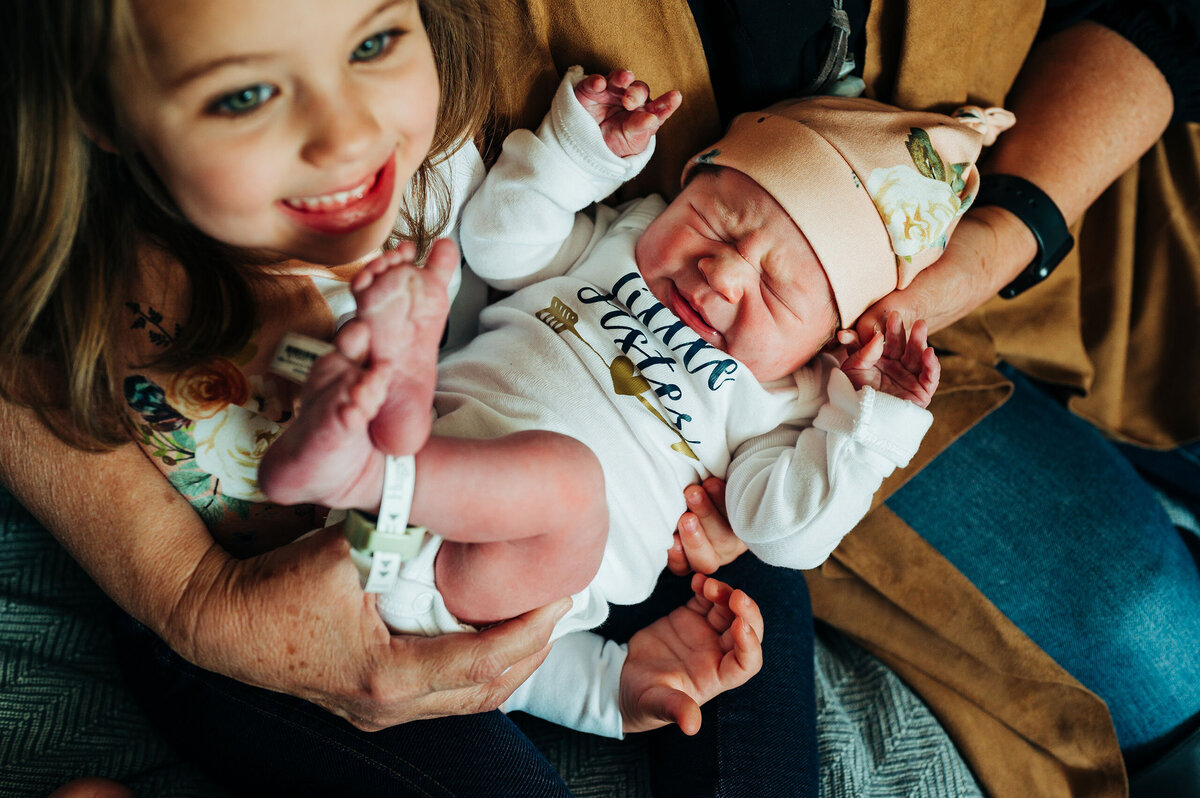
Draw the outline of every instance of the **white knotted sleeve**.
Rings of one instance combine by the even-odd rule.
[[[810,427],[801,422],[783,425],[738,447],[727,474],[726,503],[732,528],[756,555],[768,563],[802,569],[818,567],[867,512],[883,479],[910,461],[932,421],[932,415],[915,404],[865,387],[856,391],[845,373],[833,368],[828,377],[827,398]]]
[[[550,111],[536,133],[520,129],[507,136],[499,159],[465,207],[460,234],[464,257],[473,272],[498,289],[511,290],[566,272],[588,249],[599,233],[594,217],[581,211],[604,198],[641,171],[653,153],[654,141],[639,155],[622,158],[614,154],[605,143],[599,127],[575,97],[574,86],[585,77],[581,67],[570,68],[559,87]]]

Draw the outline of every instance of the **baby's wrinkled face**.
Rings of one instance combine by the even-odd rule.
[[[832,290],[818,258],[803,233],[771,195],[743,173],[727,168],[699,173],[642,234],[635,251],[640,272],[655,296],[705,341],[744,362],[758,380],[765,382],[786,376],[817,355],[837,329],[838,321]]]

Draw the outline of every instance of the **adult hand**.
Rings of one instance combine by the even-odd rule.
[[[1005,103],[1018,119],[1014,127],[1000,136],[983,160],[984,170],[1030,179],[1055,202],[1070,227],[1097,197],[1159,139],[1173,113],[1172,91],[1152,60],[1114,30],[1086,20],[1044,39],[1031,50]],[[951,236],[945,254],[907,287],[880,300],[854,324],[861,338],[866,341],[892,310],[899,311],[906,327],[924,317],[932,333],[941,330],[991,298],[1037,255],[1033,234],[1010,212],[991,206],[976,206],[969,209]]]
[[[700,485],[691,485],[685,488],[685,499],[689,509],[680,518],[672,545],[668,552],[668,569],[677,576],[691,573],[712,574],[723,565],[731,562],[747,550],[745,543],[734,533],[727,519],[724,495],[725,486],[722,480],[711,476]]]
[[[965,316],[994,296],[1029,264],[1037,254],[1036,241],[1027,227],[1008,211],[992,206],[969,209],[950,236],[945,252],[936,262],[920,272],[906,288],[888,294],[865,311],[854,325],[860,340],[869,341],[877,331],[883,331],[890,313],[898,312],[904,329],[911,329],[919,319],[924,319],[931,333],[944,328]]]
[[[168,641],[180,654],[199,665],[252,684],[305,698],[369,732],[417,719],[487,711],[497,708],[540,664],[549,650],[548,640],[555,621],[570,608],[567,598],[476,634],[454,634],[431,638],[390,634],[377,613],[375,596],[363,593],[339,527],[334,526],[250,560],[231,560],[217,547],[204,557],[168,622]]]

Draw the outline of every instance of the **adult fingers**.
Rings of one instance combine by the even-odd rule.
[[[393,641],[396,658],[409,663],[414,656],[422,667],[424,677],[420,682],[429,693],[486,685],[501,678],[507,669],[539,653],[547,644],[554,625],[571,607],[570,598],[565,598],[502,623],[476,634],[452,634],[429,638],[395,636]]]

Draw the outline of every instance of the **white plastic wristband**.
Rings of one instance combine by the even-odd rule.
[[[424,541],[426,530],[422,527],[410,527],[407,523],[415,487],[415,461],[413,456],[394,457],[386,455],[381,503],[378,518],[373,521],[357,511],[350,511],[345,524],[345,533],[351,545],[355,562],[362,574],[365,570],[364,591],[369,592],[389,592],[395,585],[403,563],[415,557]]]
[[[415,557],[423,543],[426,531],[424,527],[409,527],[407,523],[415,487],[415,461],[412,455],[397,457],[387,455],[385,461],[382,494],[378,519],[373,519],[355,510],[348,511],[343,531],[352,546],[352,557],[363,578],[365,592],[389,592],[397,581],[403,563]],[[334,348],[330,343],[297,333],[285,333],[276,350],[268,370],[296,383],[304,383],[314,362]]]

